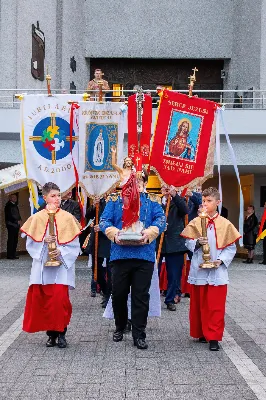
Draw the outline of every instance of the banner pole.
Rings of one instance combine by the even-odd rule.
[[[163,242],[165,234],[165,232],[164,231],[161,235],[158,249],[157,258],[156,257],[157,269],[158,267],[160,258],[162,249]],[[166,222],[168,217],[169,214],[169,211],[171,199],[170,193],[167,200],[166,211],[165,210]]]
[[[96,231],[95,234],[95,244],[94,261],[94,281],[97,282],[97,272],[98,265],[97,261],[98,257],[98,231]],[[99,201],[95,206],[96,211],[95,224],[97,227],[99,223]]]

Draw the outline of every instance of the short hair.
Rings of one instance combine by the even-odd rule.
[[[217,200],[220,200],[220,194],[217,188],[213,187],[208,187],[210,188],[206,188],[202,193],[202,197],[213,197]]]
[[[45,184],[42,188],[42,194],[45,196],[49,194],[52,190],[56,190],[60,192],[60,188],[55,184],[51,182],[49,182]]]
[[[246,208],[252,208],[253,210],[254,212],[255,210],[255,209],[254,205],[250,205]]]
[[[142,174],[142,178],[144,183],[147,183],[148,181],[148,174],[146,169],[144,168],[143,167]]]

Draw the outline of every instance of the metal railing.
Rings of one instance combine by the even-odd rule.
[[[266,109],[266,90],[249,90],[245,89],[243,90],[194,90],[193,95],[219,103],[228,109],[238,108],[249,109]],[[28,89],[0,89],[0,108],[19,108],[20,100],[16,98],[16,94],[47,94],[47,89]],[[125,90],[123,89],[120,96],[113,96],[113,92],[116,92],[116,90],[103,91],[106,101],[118,101],[123,102],[128,99],[126,98],[137,91],[131,90]],[[153,108],[157,108],[159,97],[156,90],[143,90],[144,93],[150,93],[153,100]],[[82,94],[88,91],[86,90],[88,89],[69,92],[64,89],[53,89],[51,94],[64,94],[69,93]],[[176,92],[188,94],[188,89],[183,90],[173,90]],[[93,92],[98,93],[97,91],[90,91],[93,98]]]

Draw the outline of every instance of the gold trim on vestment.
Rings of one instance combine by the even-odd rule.
[[[81,226],[74,216],[72,216],[69,212],[59,209],[55,215],[55,223],[57,240],[59,245],[66,244],[74,240],[81,232]],[[42,242],[45,236],[49,220],[49,217],[46,209],[44,209],[31,216],[23,225],[20,230],[37,242]]]
[[[219,215],[217,218],[213,219],[214,226],[216,238],[216,243],[217,249],[222,249],[234,243],[241,238],[240,234],[231,222]],[[182,232],[181,236],[188,239],[197,239],[202,237],[201,218],[197,217],[191,221]],[[206,226],[210,220],[207,217],[206,222]]]

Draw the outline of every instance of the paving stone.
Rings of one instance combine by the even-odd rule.
[[[73,305],[73,316],[67,335],[69,345],[67,349],[46,349],[45,344],[47,337],[43,332],[32,335],[21,332],[0,357],[0,398],[16,399],[65,400],[76,399],[103,400],[150,400],[203,399],[210,400],[253,400],[257,398],[254,391],[263,390],[263,383],[266,387],[266,296],[264,288],[266,273],[266,267],[254,264],[249,269],[236,261],[230,268],[231,284],[229,291],[227,306],[226,328],[229,335],[224,344],[226,352],[222,349],[217,353],[209,352],[208,345],[200,344],[190,338],[188,317],[189,299],[184,299],[178,304],[176,313],[169,313],[163,304],[161,318],[149,319],[147,330],[148,351],[140,351],[133,346],[131,334],[126,335],[121,343],[112,342],[113,322],[102,318],[101,297],[89,298],[89,276],[85,259],[77,262],[77,289],[70,294]],[[28,283],[31,260],[27,257],[22,257],[15,265],[10,267],[6,260],[0,260],[0,338],[22,315]],[[237,345],[243,351],[240,358],[236,351]],[[252,375],[252,371],[259,371],[258,377]],[[236,360],[240,366],[238,370],[235,364]],[[230,334],[234,341],[230,343]]]

